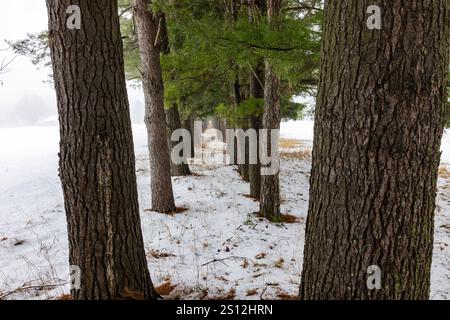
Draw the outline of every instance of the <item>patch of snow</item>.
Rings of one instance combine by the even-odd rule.
[[[444,133],[441,144],[441,149],[442,153],[441,158],[441,164],[443,164],[450,165],[450,129],[446,129],[444,132]]]
[[[240,180],[233,166],[192,165],[195,176],[173,178],[176,206],[188,208],[186,212],[172,216],[147,211],[151,204],[146,131],[144,125],[135,125],[133,129],[137,159],[137,174],[143,233],[150,271],[155,285],[169,281],[176,287],[171,296],[192,299],[208,298],[222,296],[235,289],[236,298],[247,299],[276,298],[281,294],[296,295],[299,287],[303,252],[305,222],[308,206],[308,194],[310,167],[310,160],[290,159],[282,160],[280,177],[282,198],[282,212],[298,217],[298,222],[291,224],[272,224],[253,215],[259,204],[245,196],[249,191],[249,186]],[[68,291],[68,244],[63,199],[57,169],[58,127],[35,127],[15,129],[0,129],[0,261],[0,294],[22,287],[30,289],[35,284],[46,285],[47,290],[24,290],[8,298],[42,299],[52,298]],[[431,296],[435,299],[450,299],[450,181],[440,177],[437,199],[435,240],[432,270]],[[312,121],[292,121],[282,124],[281,134],[283,138],[311,141],[313,132]],[[443,139],[443,163],[449,156],[449,131]],[[167,254],[158,257],[150,253],[159,251]],[[216,140],[210,144],[215,148],[222,148]]]

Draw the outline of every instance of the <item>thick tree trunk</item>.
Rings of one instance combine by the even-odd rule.
[[[245,159],[244,163],[238,163],[238,155],[240,151],[238,147],[238,141],[235,137],[234,142],[235,154],[234,162],[238,167],[238,172],[243,180],[248,182],[249,180],[248,152],[249,148],[247,142],[245,142],[245,147],[244,151],[245,155]],[[236,78],[233,86],[235,102],[235,108],[238,108],[243,100],[243,96],[239,75],[239,65],[236,68]],[[236,123],[235,126],[235,130],[243,129],[244,131],[248,129],[248,119],[235,119]]]
[[[145,97],[145,121],[147,128],[151,175],[152,210],[161,213],[170,213],[175,211],[175,206],[172,185],[170,167],[170,157],[167,143],[166,122],[164,107],[164,87],[160,62],[160,51],[163,44],[162,40],[158,38],[162,33],[158,29],[163,20],[160,14],[155,14],[151,12],[148,0],[134,0],[134,15],[137,29],[143,76],[143,85]]]
[[[254,198],[259,200],[261,195],[261,166],[259,158],[259,144],[260,142],[258,133],[257,148],[257,164],[249,164],[250,196]],[[264,64],[260,63],[255,69],[252,73],[250,79],[250,93],[253,98],[260,99],[264,99],[264,84],[265,80],[264,69]],[[261,117],[257,115],[253,115],[250,120],[251,128],[255,130],[259,133],[259,131],[262,127],[262,121]]]
[[[236,114],[236,108],[241,104],[242,100],[239,77],[238,73],[239,71],[239,67],[236,68],[237,71],[236,78],[233,84],[233,88],[234,94],[235,103],[234,108],[235,108],[233,113]],[[234,156],[233,163],[237,165],[238,165],[238,173],[241,174],[240,169],[241,171],[241,168],[238,164],[238,142],[236,137],[234,140]],[[236,130],[240,128],[236,125],[236,116],[234,116],[234,128],[229,128]]]
[[[141,229],[135,171],[135,161],[131,125],[125,80],[122,45],[119,26],[117,0],[79,1],[83,22],[80,30],[69,30],[66,26],[66,10],[74,2],[67,0],[47,0],[49,23],[49,39],[60,124],[60,175],[64,197],[68,228],[70,265],[79,267],[81,272],[81,289],[72,291],[73,298],[80,300],[121,299],[125,298],[148,299],[156,298],[148,270]]]
[[[166,110],[166,117],[168,128],[168,138],[169,152],[171,152],[172,148],[180,142],[172,142],[171,139],[172,133],[176,130],[182,128],[181,123],[180,115],[179,114],[178,107],[175,103],[171,108]],[[182,156],[184,160],[182,164],[177,164],[171,161],[171,172],[172,176],[187,176],[191,174],[188,163],[188,159],[187,154],[183,154]]]
[[[258,132],[257,149],[257,163],[249,165],[250,196],[260,201],[261,191],[261,166],[259,158],[259,131],[262,127],[262,118],[258,115],[252,115],[250,121],[250,127]],[[265,83],[264,64],[262,60],[251,70],[250,79],[250,97],[257,99],[264,99],[264,81]],[[249,22],[256,24],[258,24],[266,10],[266,0],[248,0]]]
[[[271,130],[275,129],[280,130],[281,115],[280,106],[281,95],[280,90],[280,80],[275,71],[271,62],[267,60],[265,74],[265,85],[264,96],[265,104],[262,127],[268,130],[267,149],[271,154]],[[261,176],[261,191],[260,214],[272,221],[277,221],[281,218],[280,207],[280,199],[279,176],[278,172],[275,174]],[[268,0],[267,14],[272,27],[278,29],[278,20],[280,15],[282,2],[281,0]]]
[[[439,163],[446,90],[445,80],[448,69],[449,14],[447,0],[376,1],[381,8],[382,16],[381,30],[370,30],[366,25],[366,10],[374,1],[362,0],[327,1],[321,75],[316,112],[312,174],[301,290],[300,294],[303,299],[429,299],[437,172]],[[381,290],[368,290],[368,266],[378,266],[381,271]]]
[[[258,144],[257,149],[257,164],[249,164],[249,172],[250,192],[250,196],[255,199],[260,200],[261,192],[261,165],[259,159],[259,135],[258,133],[257,144]],[[251,116],[251,128],[255,130],[259,133],[259,131],[261,128],[261,118],[257,116]]]

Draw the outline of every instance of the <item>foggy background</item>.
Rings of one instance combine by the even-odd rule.
[[[52,84],[47,82],[51,73],[50,68],[40,67],[33,65],[30,60],[25,57],[17,56],[8,68],[9,72],[0,76],[0,127],[10,127],[44,125],[57,125],[57,114],[55,93]],[[0,1],[0,63],[5,57],[7,62],[15,57],[14,51],[6,50],[8,46],[3,40],[17,40],[26,38],[27,33],[37,33],[47,29],[47,14],[45,0],[13,0],[13,1]],[[132,122],[137,123],[143,123],[144,115],[144,99],[141,90],[129,87],[128,92],[130,104]]]

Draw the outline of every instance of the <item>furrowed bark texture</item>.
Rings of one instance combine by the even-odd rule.
[[[242,98],[240,82],[239,77],[239,67],[237,67],[236,70],[236,78],[233,84],[233,89],[235,102],[234,109],[235,111],[241,103],[243,99]],[[234,140],[234,151],[235,149],[233,163],[234,164],[238,165],[238,172],[241,176],[241,171],[240,173],[241,168],[238,164],[238,142],[236,137]],[[238,131],[239,127],[235,122],[234,124],[234,128],[231,128]],[[236,123],[236,119],[234,119],[235,121]],[[236,111],[233,112],[236,113]]]
[[[280,80],[275,71],[271,62],[267,60],[265,71],[265,88],[264,93],[265,107],[262,124],[264,129],[268,129],[268,145],[269,155],[271,148],[270,143],[271,129],[280,129],[281,116],[280,107],[280,101],[281,97],[280,88]],[[281,218],[280,207],[280,198],[279,173],[271,175],[263,175],[261,178],[261,191],[260,214],[272,221],[276,221]],[[277,29],[281,10],[282,0],[267,0],[267,10],[268,18],[271,24],[272,28]]]
[[[309,207],[302,279],[300,294],[303,299],[429,299],[437,174],[440,158],[440,146],[443,130],[445,105],[447,97],[446,76],[448,71],[449,29],[448,0],[386,0],[380,1],[342,0],[329,2],[326,7],[322,65],[317,106]],[[368,5],[380,5],[382,17],[381,30],[369,30],[366,25]],[[367,268],[375,264],[381,269],[382,290],[368,290],[367,283]]]
[[[249,167],[250,194],[250,196],[254,198],[259,200],[261,195],[261,166],[259,158],[259,131],[262,127],[262,121],[261,116],[257,115],[253,115],[250,120],[251,126],[258,134],[258,145],[257,149],[258,153],[257,160],[257,164],[250,164]],[[265,80],[264,69],[264,64],[262,63],[257,65],[254,71],[251,75],[250,80],[250,93],[253,98],[260,99],[264,99],[264,84]]]
[[[260,201],[261,195],[261,166],[259,158],[259,130],[262,129],[262,119],[260,115],[252,115],[250,121],[250,127],[258,132],[257,163],[249,165],[250,196]],[[264,66],[264,62],[261,61],[255,65],[250,74],[250,97],[258,99],[264,99],[264,85],[265,81]],[[255,24],[259,24],[266,13],[266,0],[248,0],[248,12],[249,22]]]
[[[119,25],[117,0],[80,1],[57,0],[47,0],[49,23],[49,45],[51,54],[60,125],[60,148],[59,173],[62,183],[68,227],[70,265],[79,266],[81,273],[81,290],[71,290],[75,300],[99,300],[132,298],[137,299],[156,299],[148,269],[141,229],[135,172],[135,161],[131,125],[125,80],[122,46]],[[66,27],[67,9],[70,5],[77,5],[81,8],[82,20],[81,30],[70,30]]]
[[[234,157],[234,162],[238,167],[238,172],[244,181],[248,181],[248,172],[249,174],[247,162],[248,156],[248,146],[246,141],[245,145],[244,154],[246,161],[240,164],[238,160],[238,155],[240,151],[238,147],[238,141],[236,137],[234,140],[234,146],[235,150]],[[236,68],[236,78],[233,86],[235,102],[235,108],[238,108],[241,103],[244,99],[240,82],[239,71],[239,65]],[[245,119],[239,119],[235,125],[235,130],[243,129],[245,131],[249,127],[246,124]]]
[[[166,122],[164,107],[164,88],[160,58],[160,54],[165,42],[160,38],[164,33],[161,27],[164,23],[163,15],[151,12],[148,0],[134,0],[134,14],[139,41],[139,45],[143,76],[143,83],[145,98],[145,121],[147,128],[151,175],[152,210],[161,213],[170,213],[175,211],[175,205],[174,201],[171,177],[170,158],[167,141]]]

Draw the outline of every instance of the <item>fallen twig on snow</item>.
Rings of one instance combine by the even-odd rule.
[[[247,259],[243,257],[232,256],[228,257],[219,259],[216,258],[210,261],[203,264],[201,265],[204,266],[211,264],[218,263],[220,263],[219,262],[224,264],[225,265],[224,261],[229,260],[243,260]]]
[[[56,289],[56,288],[67,284],[67,282],[56,284],[34,284],[33,285],[31,281],[29,282],[25,282],[24,284],[17,288],[13,290],[2,293],[0,291],[0,300],[4,300],[9,297],[18,294],[31,291],[40,292],[44,291],[48,291]]]

